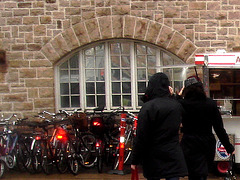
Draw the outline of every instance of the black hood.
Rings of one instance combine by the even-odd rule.
[[[170,83],[168,78],[167,75],[161,72],[154,74],[150,79],[148,83],[148,85],[145,94],[142,98],[142,100],[144,103],[148,101],[157,97],[162,97],[171,95],[170,94],[169,89]]]

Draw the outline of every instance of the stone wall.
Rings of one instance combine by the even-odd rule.
[[[179,57],[188,63],[193,63],[194,53],[214,52],[218,49],[224,49],[228,52],[240,50],[239,24],[240,14],[240,0],[165,0],[0,0],[0,50],[6,51],[7,65],[5,70],[0,69],[0,109],[4,112],[16,112],[24,116],[28,116],[44,110],[55,111],[54,82],[54,66],[61,58],[77,48],[92,42],[114,38],[126,38],[135,39],[151,43],[166,49]]]

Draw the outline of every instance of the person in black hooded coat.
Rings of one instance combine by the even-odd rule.
[[[233,153],[234,149],[233,145],[229,142],[229,138],[224,127],[221,115],[217,107],[216,102],[211,99],[206,97],[202,83],[198,77],[192,76],[185,80],[185,87],[183,91],[183,98],[178,97],[179,101],[182,105],[184,112],[182,122],[182,128],[183,136],[181,142],[186,161],[188,168],[189,176],[189,180],[206,180],[208,175],[208,170],[212,163],[214,159],[216,142],[215,137],[212,132],[213,128],[219,139],[226,149],[229,154]]]
[[[155,73],[150,79],[143,99],[144,103],[139,113],[138,117],[138,121],[137,134],[134,143],[132,154],[132,159],[131,168],[134,169],[142,162],[143,176],[149,180],[158,180],[162,178],[165,178],[169,180],[178,180],[179,178],[187,175],[187,168],[185,162],[183,153],[179,143],[179,128],[181,123],[181,119],[182,107],[175,99],[170,97],[170,93],[169,88],[170,83],[168,77],[163,73]]]

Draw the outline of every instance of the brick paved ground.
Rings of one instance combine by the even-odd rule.
[[[3,179],[12,180],[60,180],[68,180],[72,179],[72,180],[76,179],[83,180],[124,180],[128,179],[129,180],[131,179],[131,175],[129,169],[126,170],[127,173],[125,175],[109,174],[109,171],[105,169],[105,171],[101,174],[97,173],[96,167],[91,169],[81,169],[78,175],[75,176],[69,173],[64,174],[60,174],[56,171],[54,169],[54,172],[50,175],[46,175],[42,173],[36,174],[31,174],[24,172],[20,172],[11,170],[6,173]],[[223,177],[219,177],[212,175],[210,175],[208,179],[209,180],[221,180],[225,179]],[[141,180],[145,180],[140,169],[139,178]],[[187,178],[183,178],[180,180],[187,180]],[[238,174],[238,179],[240,179]]]

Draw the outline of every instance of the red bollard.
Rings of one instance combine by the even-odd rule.
[[[107,173],[111,174],[114,174],[123,175],[127,173],[127,172],[124,171],[124,160],[125,144],[125,135],[126,123],[126,119],[127,115],[124,113],[121,114],[120,129],[120,141],[118,149],[119,147],[119,155],[118,159],[119,161],[118,168],[113,170],[111,170]]]
[[[124,113],[121,114],[120,130],[120,138],[119,153],[119,163],[118,170],[123,171],[124,162],[124,158],[125,144],[125,136],[126,120],[126,114]]]

